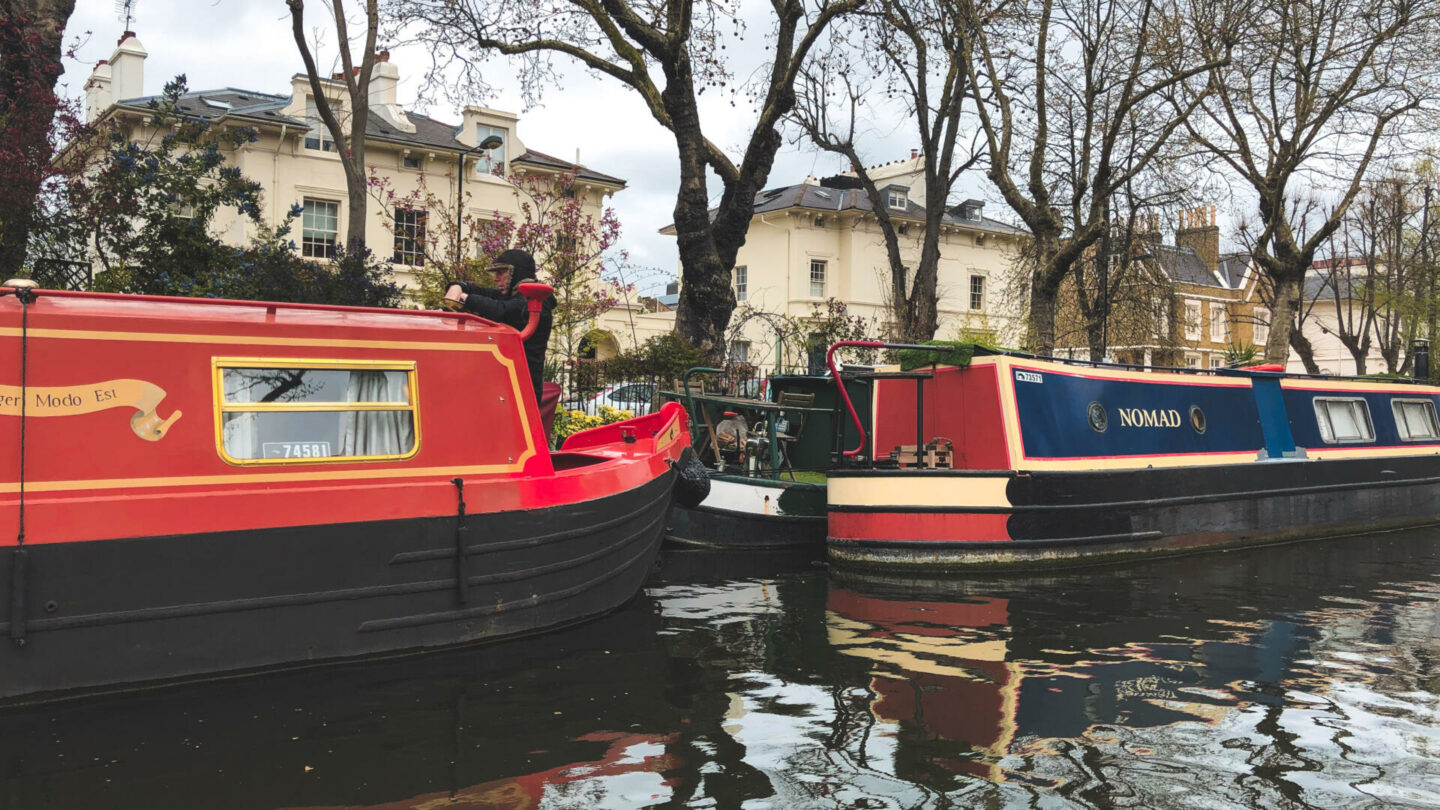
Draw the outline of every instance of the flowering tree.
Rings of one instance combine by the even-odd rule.
[[[35,206],[42,187],[56,173],[50,161],[57,142],[78,122],[71,107],[60,102],[53,89],[61,71],[61,36],[74,5],[74,0],[54,2],[8,2],[0,5],[0,279],[16,275],[25,264],[31,228],[36,220]]]
[[[479,217],[468,215],[468,194],[458,212],[454,204],[432,191],[422,173],[414,191],[399,194],[388,179],[372,171],[371,190],[383,203],[380,214],[396,238],[397,253],[422,254],[414,271],[417,304],[429,308],[437,305],[450,281],[463,281],[484,285],[492,283],[485,269],[498,254],[515,247],[534,255],[540,280],[554,287],[557,306],[553,313],[552,346],[566,361],[574,361],[596,317],[616,304],[627,288],[604,277],[604,262],[624,262],[624,252],[611,252],[621,230],[613,209],[588,210],[574,171],[553,175],[512,173],[508,178],[516,204],[514,213],[493,211]],[[398,222],[397,213],[406,213],[405,224]]]

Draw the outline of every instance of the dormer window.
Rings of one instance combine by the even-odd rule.
[[[491,127],[481,124],[476,124],[476,144],[482,143],[487,137],[493,135],[501,138],[501,145],[490,150],[477,150],[476,155],[476,172],[482,174],[491,174],[496,173],[497,169],[503,174],[507,157],[506,153],[508,142],[506,129]]]
[[[895,209],[906,209],[908,204],[906,191],[893,189],[888,192],[888,207]]]
[[[336,147],[328,129],[323,120],[313,97],[307,97],[305,117],[311,128],[305,137],[305,148],[315,150],[329,152],[336,152]]]

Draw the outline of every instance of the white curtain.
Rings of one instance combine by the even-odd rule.
[[[338,455],[347,456],[399,455],[407,452],[414,447],[414,429],[410,409],[387,411],[348,411],[341,414],[340,428],[341,446]],[[407,377],[405,373],[387,373],[383,371],[365,371],[351,370],[349,374],[346,396],[346,402],[374,402],[408,403]]]
[[[223,439],[226,452],[232,459],[256,459],[262,456],[257,429],[258,414],[251,412],[229,412],[224,414],[223,431]],[[226,370],[222,381],[227,402],[236,403],[253,402],[255,386],[238,384],[233,371]]]

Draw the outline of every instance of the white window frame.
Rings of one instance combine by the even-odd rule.
[[[341,201],[314,197],[303,197],[302,202],[301,255],[308,258],[334,258],[337,253],[340,241],[339,221]],[[334,230],[324,230],[310,223],[315,223],[315,218],[310,216],[310,204],[334,206]],[[327,233],[331,234],[328,252],[321,248],[327,243],[321,235]],[[318,234],[312,238],[311,233]]]
[[[1368,407],[1368,403],[1363,397],[1315,397],[1313,403],[1321,439],[1328,444],[1353,444],[1374,442],[1375,438],[1374,426]],[[1341,438],[1336,436],[1331,412],[1331,408],[1348,407],[1352,408],[1359,406],[1358,415],[1363,417],[1363,423],[1360,419],[1355,420],[1364,432],[1358,436]]]
[[[811,298],[825,298],[828,270],[828,260],[811,258],[809,262],[809,285],[808,290]],[[817,277],[817,268],[819,272]]]
[[[743,302],[747,299],[748,291],[748,265],[737,265],[734,269],[735,292],[737,301]]]
[[[887,204],[889,208],[896,209],[906,209],[908,206],[908,194],[904,191],[891,189],[887,195]]]
[[[1191,340],[1200,340],[1202,335],[1202,329],[1203,309],[1200,301],[1191,299],[1185,299],[1185,338]]]
[[[476,144],[482,143],[489,135],[495,135],[501,138],[501,145],[492,150],[476,150],[475,155],[475,170],[478,175],[494,174],[495,166],[499,166],[501,175],[507,171],[507,154],[509,139],[508,130],[477,123],[476,128]]]
[[[1440,420],[1437,415],[1434,401],[1429,399],[1407,398],[1393,398],[1391,401],[1392,413],[1394,417],[1398,433],[1402,441],[1413,442],[1440,439]],[[1401,405],[1421,405],[1430,431],[1425,434],[1414,434],[1410,432],[1408,420],[1403,417]]]
[[[1211,342],[1225,344],[1229,339],[1229,330],[1228,311],[1223,304],[1212,301],[1209,305],[1209,329]]]
[[[751,346],[751,342],[747,340],[735,340],[731,341],[728,353],[728,361],[736,363],[748,363],[748,357]]]
[[[1164,339],[1168,338],[1170,334],[1170,310],[1167,304],[1167,299],[1162,296],[1155,296],[1152,300],[1156,322],[1156,334],[1157,338]]]
[[[1186,368],[1195,369],[1200,369],[1202,358],[1198,353],[1185,353],[1184,358],[1184,363]]]
[[[306,97],[305,115],[307,122],[311,123],[311,127],[304,140],[305,148],[312,151],[337,152],[337,147],[320,113],[315,99],[312,95]]]
[[[969,277],[968,302],[970,311],[980,311],[984,309],[986,293],[986,276],[982,274],[976,274],[972,273]],[[980,283],[978,292],[976,286],[977,279]]]
[[[422,208],[395,208],[394,213],[394,250],[392,261],[397,264],[415,267],[423,267],[425,263],[428,219],[427,211]]]
[[[1271,323],[1271,310],[1261,307],[1256,307],[1253,311],[1254,323],[1252,333],[1252,343],[1257,346],[1264,346],[1268,341]]]

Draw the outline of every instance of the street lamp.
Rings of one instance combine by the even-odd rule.
[[[485,138],[476,146],[461,152],[458,159],[457,166],[456,228],[453,261],[457,269],[460,261],[460,247],[463,231],[463,185],[465,173],[464,165],[466,157],[472,154],[484,151],[488,152],[499,147],[503,144],[503,140],[499,135],[491,134]]]

